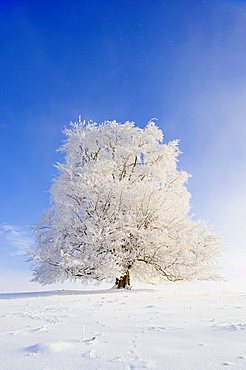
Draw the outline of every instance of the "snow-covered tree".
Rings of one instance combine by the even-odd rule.
[[[65,129],[66,142],[59,150],[65,154],[65,162],[55,165],[59,172],[53,183],[51,190],[51,206],[36,228],[37,245],[29,254],[34,266],[34,280],[44,284],[62,281],[68,278],[86,280],[94,279],[98,281],[120,277],[117,281],[118,286],[129,284],[129,269],[134,277],[143,281],[155,283],[164,279],[172,281],[213,278],[218,254],[221,248],[220,239],[212,233],[209,225],[202,221],[194,221],[189,214],[190,208],[190,195],[186,187],[188,173],[177,169],[177,158],[179,154],[178,141],[163,143],[163,133],[152,120],[144,129],[136,127],[131,121],[120,124],[115,121],[107,121],[101,124],[80,121],[72,124],[70,129]]]

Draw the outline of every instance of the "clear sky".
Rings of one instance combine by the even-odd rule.
[[[224,237],[226,252],[221,264],[227,277],[242,275],[246,261],[246,95],[246,1],[148,0],[135,1],[91,0],[86,1],[44,0],[0,0],[0,7],[0,185],[0,290],[10,277],[18,281],[20,276],[31,276],[20,252],[33,241],[30,228],[49,205],[49,190],[52,178],[56,172],[53,164],[62,158],[55,151],[63,142],[62,128],[79,117],[101,121],[106,119],[133,120],[139,126],[143,126],[152,118],[157,118],[167,140],[179,138],[182,152],[179,167],[192,173],[188,188],[192,194],[192,213],[211,222],[215,230]]]

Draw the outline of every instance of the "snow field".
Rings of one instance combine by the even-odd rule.
[[[0,294],[0,370],[55,370],[96,369],[115,370],[119,369],[130,370],[152,369],[171,370],[199,370],[246,369],[246,292],[230,289],[224,284],[219,283],[212,288],[197,284],[180,285],[170,284],[159,290],[138,289],[130,291],[107,290],[101,291],[60,291],[32,293]]]

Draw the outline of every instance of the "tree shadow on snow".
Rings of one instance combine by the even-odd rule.
[[[83,291],[79,290],[57,290],[47,291],[27,292],[5,293],[0,293],[0,300],[13,299],[28,298],[43,297],[58,296],[79,295],[88,295],[103,294],[122,293],[149,292],[154,291],[151,289],[137,289],[133,290],[119,289],[114,289],[110,288],[112,289],[94,290],[87,290]]]

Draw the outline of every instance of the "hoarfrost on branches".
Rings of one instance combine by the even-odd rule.
[[[152,120],[144,129],[136,127],[131,121],[120,124],[115,121],[107,121],[101,124],[80,121],[71,124],[71,128],[65,130],[66,142],[59,150],[65,154],[65,161],[56,165],[59,173],[51,189],[52,205],[36,228],[37,246],[29,254],[34,266],[34,280],[45,284],[62,281],[68,278],[85,280],[92,279],[99,281],[122,275],[130,268],[133,275],[140,280],[154,283],[164,279],[175,281],[179,280],[206,279],[213,277],[220,248],[220,239],[212,233],[209,225],[202,221],[195,221],[189,216],[190,204],[190,196],[186,186],[189,175],[185,172],[177,170],[177,158],[179,154],[178,141],[163,143],[163,133]]]

